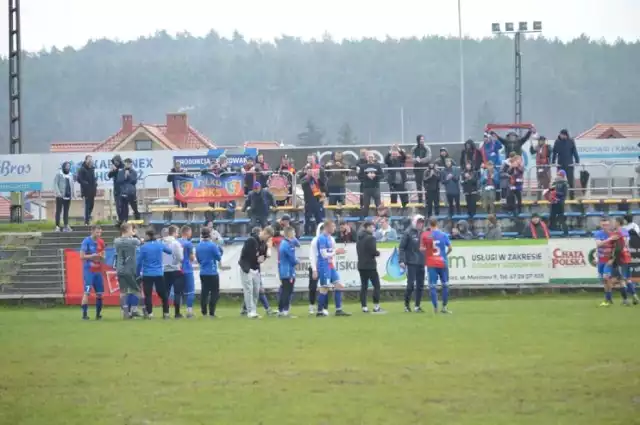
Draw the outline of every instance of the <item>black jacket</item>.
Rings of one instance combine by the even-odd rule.
[[[502,137],[498,136],[498,140],[504,145],[505,153],[505,157],[509,158],[509,153],[514,152],[518,155],[522,155],[522,147],[529,139],[532,134],[532,130],[530,130],[521,138],[516,138],[515,140],[511,141]]]
[[[440,172],[436,169],[427,169],[424,174],[424,189],[427,191],[440,191]]]
[[[413,148],[412,155],[413,159],[419,158],[427,158],[429,152],[426,146],[418,144]],[[414,160],[413,165],[414,163],[414,168],[426,168],[428,164],[429,163],[425,162],[419,163]]]
[[[398,157],[394,158],[389,151],[385,157],[385,165],[390,168],[402,168],[402,170],[387,170],[387,179],[388,183],[393,184],[395,183],[396,173],[400,174],[401,183],[403,184],[407,181],[407,177],[405,169],[406,155],[404,151],[400,149]]]
[[[461,182],[462,190],[465,195],[477,194],[479,189],[479,172],[474,170],[470,171],[464,170],[461,173]],[[467,178],[467,173],[469,174],[469,178]]]
[[[243,211],[246,211],[249,207],[251,208],[249,215],[253,217],[266,217],[269,215],[271,208],[275,206],[275,202],[273,196],[267,189],[262,189],[257,192],[252,190],[248,195],[245,203],[243,207]]]
[[[107,175],[108,178],[113,180],[114,188],[114,195],[119,197],[121,185],[117,181],[118,171],[124,168],[124,164],[120,156],[121,155],[115,155],[112,160],[112,164],[116,166],[116,170],[110,170]]]
[[[359,166],[360,171],[359,174],[359,179],[362,184],[363,189],[380,189],[380,182],[383,177],[383,171],[381,165],[378,163],[368,163]],[[371,172],[375,173],[375,177],[371,179],[366,175]]]
[[[356,243],[357,257],[357,266],[358,270],[377,270],[377,263],[376,259],[380,254],[377,249],[375,236],[363,230],[358,233],[358,239]]]
[[[574,163],[579,163],[579,157],[577,151],[576,145],[574,139],[569,138],[564,140],[558,138],[555,142],[553,146],[552,157],[552,163],[557,164],[561,166],[566,166],[570,165]]]
[[[408,265],[412,265],[425,266],[424,254],[420,250],[420,243],[421,231],[419,231],[414,227],[409,227],[405,232],[402,237],[399,244],[399,262]]]
[[[241,252],[238,264],[244,273],[249,273],[250,270],[260,270],[260,263],[258,262],[258,258],[260,254],[261,249],[260,248],[262,244],[258,235],[251,235],[244,243]]]
[[[464,147],[461,153],[460,161],[459,166],[464,169],[467,162],[469,162],[472,164],[472,168],[477,171],[481,169],[483,160],[482,152],[477,148],[472,140],[465,141]]]
[[[303,192],[303,196],[305,204],[308,204],[319,201],[320,198],[315,196],[312,189],[311,184],[311,178],[305,174],[301,179],[300,183]],[[318,189],[321,193],[326,193],[326,189],[323,183],[323,180],[319,178],[315,178],[315,183]]]
[[[97,182],[95,174],[95,167],[88,167],[84,162],[77,172],[77,180],[80,185],[81,189],[81,196],[88,198],[95,198],[97,191]]]

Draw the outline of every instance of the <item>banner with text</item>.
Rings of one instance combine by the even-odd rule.
[[[244,198],[243,183],[243,178],[239,175],[226,175],[218,176],[211,174],[205,174],[200,176],[188,177],[176,176],[177,185],[175,196],[177,200],[187,203],[211,203],[228,201]]]

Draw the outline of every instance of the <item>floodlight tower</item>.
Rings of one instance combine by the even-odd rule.
[[[514,22],[506,22],[504,25],[504,32],[501,28],[501,23],[492,23],[492,33],[497,34],[514,34],[515,56],[514,68],[515,76],[515,118],[514,123],[518,124],[522,123],[522,74],[521,51],[521,34],[534,33],[542,33],[542,21],[533,21],[532,25],[532,29],[529,29],[528,21],[518,22],[518,27],[516,31]]]
[[[20,83],[21,71],[21,36],[20,13],[20,0],[8,0],[8,17],[9,21],[8,30],[9,47],[8,54],[9,74],[9,117],[10,151],[11,154],[18,154],[22,153],[22,148],[21,137],[22,133],[21,118],[21,87]]]

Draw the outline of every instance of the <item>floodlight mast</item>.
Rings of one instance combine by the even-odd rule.
[[[514,96],[514,124],[522,124],[522,67],[521,40],[522,34],[533,33],[538,33],[542,32],[542,21],[533,21],[532,25],[532,29],[529,29],[529,23],[525,21],[520,21],[516,30],[514,22],[506,22],[503,31],[500,23],[492,23],[492,33],[499,35],[510,34],[514,35]]]

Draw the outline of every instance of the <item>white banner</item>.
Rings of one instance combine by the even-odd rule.
[[[12,191],[19,192],[42,190],[42,155],[30,154],[23,154],[21,155],[0,155],[0,192],[8,192]],[[51,179],[53,183],[53,174]]]
[[[595,255],[595,244],[594,240],[590,238],[584,239],[551,239],[548,246],[550,253],[550,283],[555,284],[589,284],[598,283]]]

